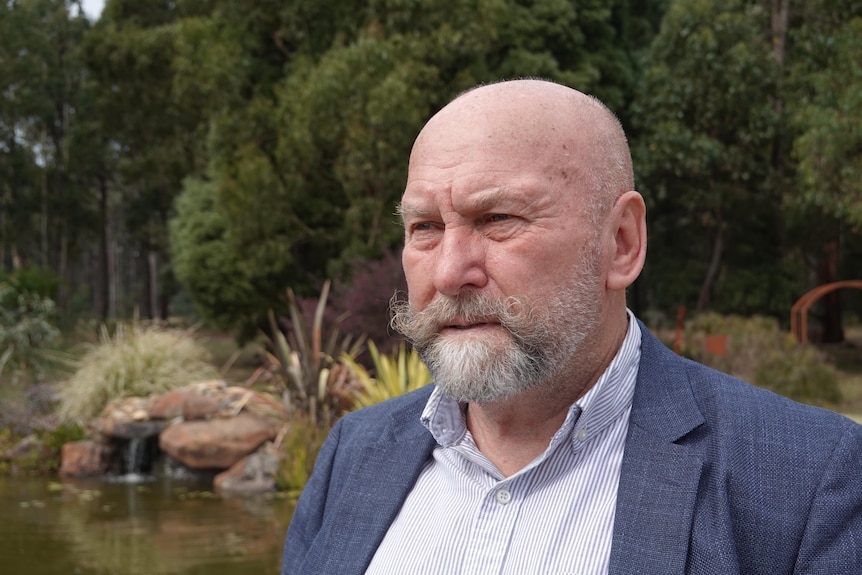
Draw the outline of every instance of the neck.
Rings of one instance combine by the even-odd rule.
[[[467,411],[467,425],[478,448],[497,468],[506,477],[513,475],[525,467],[547,449],[553,436],[563,424],[570,406],[586,394],[595,384],[606,369],[621,346],[626,334],[627,315],[621,329],[613,330],[605,341],[596,341],[596,349],[605,350],[604,354],[580,354],[556,377],[521,394],[497,402],[469,404]]]

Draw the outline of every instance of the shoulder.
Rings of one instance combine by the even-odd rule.
[[[675,354],[644,329],[644,333],[635,408],[647,406],[646,412],[660,412],[666,417],[684,419],[687,423],[688,430],[681,428],[681,433],[691,430],[701,434],[717,433],[722,439],[743,444],[761,443],[781,445],[785,452],[823,452],[846,437],[859,441],[862,426],[832,411],[798,403],[769,391]]]

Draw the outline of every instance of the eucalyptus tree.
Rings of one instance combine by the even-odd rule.
[[[13,267],[36,266],[51,270],[65,280],[58,295],[60,306],[65,308],[69,295],[67,288],[72,261],[80,249],[86,220],[86,202],[82,201],[72,142],[80,117],[81,88],[85,75],[78,50],[90,24],[81,11],[79,2],[68,0],[13,0],[3,4],[0,22],[0,90],[2,101],[0,117],[4,172],[2,188],[2,240],[5,266],[8,261]]]
[[[104,148],[102,169],[98,175],[103,244],[107,253],[102,255],[103,265],[117,261],[113,274],[138,279],[126,281],[137,294],[133,301],[146,317],[166,316],[168,302],[176,289],[169,257],[167,223],[184,178],[193,171],[200,138],[201,106],[178,96],[174,88],[177,22],[190,15],[186,4],[149,0],[108,0],[98,22],[88,36],[85,47],[86,63],[99,100],[96,120]],[[114,238],[107,239],[110,229],[115,229]],[[124,255],[109,256],[121,249]]]

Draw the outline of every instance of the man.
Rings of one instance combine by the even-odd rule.
[[[405,228],[403,263],[408,285],[408,302],[393,302],[393,324],[417,347],[435,378],[435,386],[346,416],[333,429],[297,507],[285,544],[283,574],[656,574],[862,574],[862,428],[836,414],[797,404],[673,355],[626,308],[625,291],[642,270],[646,246],[645,206],[634,186],[627,142],[616,118],[598,101],[566,87],[534,79],[481,86],[458,97],[428,122],[414,144],[400,210]]]

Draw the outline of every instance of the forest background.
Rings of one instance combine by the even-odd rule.
[[[375,334],[385,329],[385,303],[401,280],[397,252],[403,234],[392,212],[403,188],[410,145],[424,121],[459,92],[478,83],[524,76],[548,78],[597,96],[619,115],[630,137],[639,189],[648,201],[650,249],[646,270],[630,291],[630,306],[651,325],[673,324],[678,309],[776,317],[786,328],[792,303],[814,286],[862,274],[862,1],[844,0],[263,0],[107,0],[99,20],[91,21],[73,0],[7,0],[0,5],[0,267],[3,275],[53,298],[66,326],[81,317],[101,319],[195,317],[248,338],[264,325],[268,308],[286,314],[288,286],[304,297],[316,295],[327,278],[337,280],[331,304],[342,311],[370,301],[352,315],[355,328]],[[814,316],[820,341],[842,341],[845,323],[860,320],[862,296],[836,292],[823,299]]]

